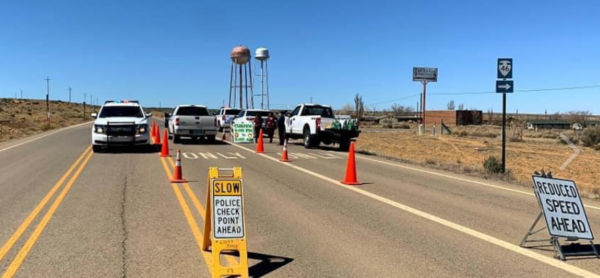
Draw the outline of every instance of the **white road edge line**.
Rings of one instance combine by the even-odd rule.
[[[343,186],[340,182],[325,176],[292,164],[281,162],[277,159],[264,154],[260,154],[261,156],[281,164],[295,169],[318,178],[332,183],[340,187],[379,201],[407,212],[447,227],[477,238],[522,255],[538,261],[563,270],[575,275],[583,277],[600,277],[599,275],[555,259],[537,253],[477,231],[430,214],[377,195],[352,186]],[[228,144],[245,150],[249,152],[254,153],[251,149],[225,141]]]
[[[471,183],[493,188],[532,196],[536,196],[534,193],[526,192],[519,190],[504,187],[477,181],[467,179],[444,174],[411,167],[389,162],[373,159],[361,156],[360,155],[355,156],[360,159],[366,160],[383,164],[396,167],[405,169],[438,176],[452,179]],[[598,210],[600,210],[600,207],[593,206],[587,205],[583,205],[587,208]]]
[[[87,124],[92,123],[90,122],[87,122],[83,123],[67,127],[59,129],[44,135],[37,137],[34,138],[24,142],[16,144],[12,146],[4,148],[5,149],[0,149],[0,152],[2,152],[19,146],[38,140],[49,136],[57,133],[71,129],[77,127]]]

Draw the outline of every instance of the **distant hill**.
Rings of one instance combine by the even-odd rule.
[[[46,122],[46,104],[45,100],[28,99],[4,99],[0,98],[0,143],[10,140],[17,139],[37,134],[48,130],[70,126],[91,120],[90,113],[92,112],[90,105],[86,106],[85,119],[83,113],[83,107],[81,103],[71,103],[60,101],[51,101],[49,105],[51,116],[51,122],[49,126]],[[96,111],[98,107],[93,107]]]

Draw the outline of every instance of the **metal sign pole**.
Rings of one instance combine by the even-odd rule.
[[[422,107],[422,118],[423,132],[425,132],[426,128],[425,129],[426,124],[426,120],[425,122],[426,116],[426,95],[427,81],[422,81],[423,87]]]
[[[502,131],[502,166],[501,170],[504,174],[506,170],[506,92],[504,92],[503,95],[503,110]]]

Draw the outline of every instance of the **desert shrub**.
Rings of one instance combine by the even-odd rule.
[[[426,159],[425,163],[429,165],[435,165],[436,163],[436,161],[432,159]]]
[[[459,137],[467,137],[469,135],[467,131],[464,130],[457,133],[458,138]]]
[[[403,129],[410,129],[410,126],[407,124],[403,124],[401,125],[400,125],[396,128]]]
[[[572,136],[568,136],[568,140],[574,144],[579,144],[580,140],[581,139],[577,136],[571,135]],[[559,143],[567,145],[569,143],[561,138],[559,138],[558,141]]]
[[[382,120],[382,127],[385,128],[393,128],[393,121],[390,119],[384,119],[386,120]]]
[[[501,162],[497,157],[493,156],[489,156],[484,162],[483,167],[484,165],[484,168],[487,172],[496,174],[502,172],[502,166]]]
[[[40,129],[43,131],[47,131],[55,128],[50,124],[51,125],[44,124],[42,125],[41,125]]]
[[[582,136],[581,140],[585,147],[596,147],[597,149],[597,145],[600,144],[600,127],[595,127],[597,128],[589,128],[585,130]]]

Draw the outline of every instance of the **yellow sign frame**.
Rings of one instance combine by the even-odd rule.
[[[243,278],[249,278],[247,242],[247,234],[245,229],[246,225],[246,217],[244,209],[245,200],[243,196],[242,167],[236,167],[227,169],[214,167],[210,167],[207,180],[206,207],[204,220],[204,237],[202,247],[203,252],[211,249],[213,261],[212,278],[218,278],[225,276],[239,276]],[[214,237],[212,213],[214,208],[213,195],[216,181],[234,181],[240,183],[241,199],[242,204],[241,209],[241,213],[243,224],[243,237],[239,238],[225,239],[218,239]],[[220,257],[223,251],[237,251],[239,254],[239,264],[235,266],[222,266]],[[231,172],[231,175],[221,175],[221,172]]]

